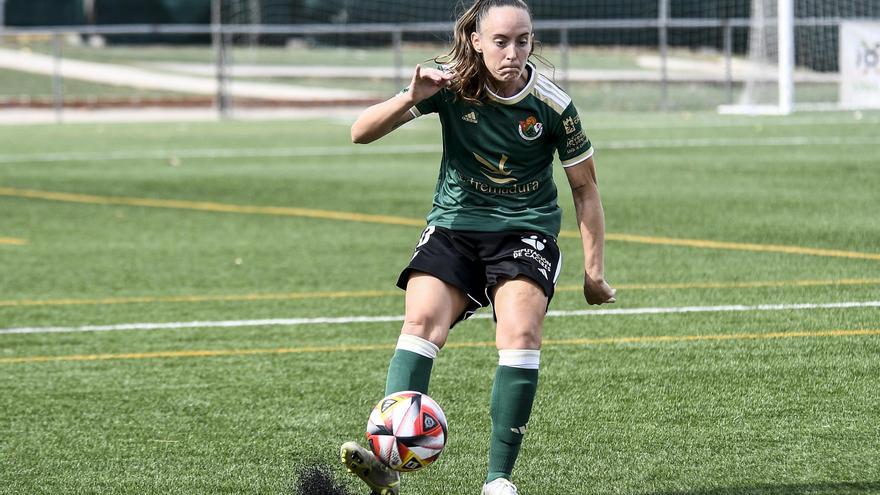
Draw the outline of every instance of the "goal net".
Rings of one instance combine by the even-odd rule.
[[[880,2],[869,0],[752,0],[748,24],[748,50],[737,69],[742,85],[736,104],[718,107],[722,113],[783,114],[798,110],[827,110],[878,107],[877,101],[880,97],[880,70],[875,62],[880,51]]]

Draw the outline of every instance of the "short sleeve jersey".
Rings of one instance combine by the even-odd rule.
[[[554,153],[558,154],[563,167],[575,166],[593,155],[592,145],[582,129],[580,118],[569,96],[551,81],[539,73],[532,64],[528,64],[529,81],[521,92],[507,99],[489,92],[490,100],[487,104],[477,105],[461,100],[445,89],[420,102],[410,110],[414,116],[437,112],[441,121],[443,133],[443,154],[431,211],[427,217],[428,224],[456,230],[493,232],[521,230],[538,232],[557,238],[561,224],[561,211],[557,203],[557,195],[552,168]]]

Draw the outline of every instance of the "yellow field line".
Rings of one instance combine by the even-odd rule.
[[[133,206],[226,213],[249,214],[299,217],[360,222],[424,227],[424,220],[382,215],[376,215],[290,207],[257,206],[182,200],[102,196],[0,187],[0,196],[7,196],[87,204]]]
[[[760,333],[721,334],[711,335],[624,337],[617,338],[595,339],[585,339],[551,340],[545,341],[543,345],[584,345],[625,344],[632,343],[636,344],[653,343],[708,341],[753,340],[763,340],[793,338],[826,337],[835,337],[880,335],[880,329],[860,329],[850,330],[836,329],[835,330],[803,331]]]
[[[847,285],[880,285],[880,279],[837,279],[835,280],[797,280],[775,281],[729,282],[666,283],[648,284],[614,284],[615,288],[621,290],[668,290],[691,289],[724,289],[747,288],[772,288],[795,287],[805,287]],[[582,286],[559,286],[556,291],[582,291]]]
[[[238,295],[193,295],[171,296],[140,296],[88,299],[66,299],[38,300],[34,299],[14,300],[0,300],[0,307],[64,306],[79,305],[106,305],[152,303],[187,303],[210,302],[238,302],[276,300],[356,298],[383,297],[404,294],[400,291],[392,291],[367,290],[363,291],[335,291],[288,293],[246,294]]]
[[[163,303],[237,302],[284,300],[362,298],[372,298],[402,296],[404,292],[397,290],[364,290],[362,291],[328,291],[252,294],[157,296],[136,296],[109,298],[79,299],[73,298],[40,300],[36,299],[8,300],[0,300],[0,307],[23,307],[136,304]],[[805,280],[738,282],[710,282],[658,284],[614,284],[615,288],[621,290],[668,290],[770,288],[824,286],[869,285],[880,285],[880,279],[840,279],[836,280]],[[555,289],[559,292],[577,292],[583,289],[579,286],[561,286]]]
[[[324,346],[293,348],[166,351],[139,353],[100,354],[54,356],[32,356],[5,358],[0,358],[0,364],[12,364],[54,362],[79,362],[121,360],[238,356],[327,353],[354,352],[381,350],[394,350],[395,344],[386,344],[342,346]],[[832,330],[704,335],[615,337],[607,338],[544,340],[544,347],[571,346],[591,346],[625,344],[641,344],[710,341],[761,340],[795,338],[840,337],[880,335],[880,329],[857,329],[851,330],[836,329]],[[476,342],[448,343],[445,348],[483,348],[496,346],[493,341]]]
[[[658,245],[680,246],[707,249],[717,249],[751,251],[758,252],[772,252],[816,256],[876,260],[880,260],[880,254],[801,247],[795,246],[764,244],[724,242],[694,239],[684,239],[609,233],[605,235],[607,240]],[[562,231],[559,237],[580,238],[580,234],[575,231]]]
[[[27,245],[27,240],[15,238],[0,237],[0,245]]]
[[[215,212],[299,217],[421,227],[425,226],[425,220],[393,216],[364,214],[304,208],[239,205],[211,202],[163,199],[100,196],[48,191],[0,187],[0,196],[5,196],[89,204],[134,206]],[[711,249],[738,250],[760,252],[776,252],[790,254],[875,260],[880,260],[880,254],[779,245],[725,242],[718,241],[607,233],[606,239],[612,241]],[[561,231],[560,238],[580,238],[578,231]]]

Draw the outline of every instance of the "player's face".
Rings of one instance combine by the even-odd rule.
[[[524,77],[525,65],[532,48],[532,26],[530,17],[527,11],[518,7],[505,6],[491,8],[481,22],[479,33],[473,33],[471,37],[472,44],[478,52],[482,52],[484,64],[492,76],[500,85],[504,86]]]

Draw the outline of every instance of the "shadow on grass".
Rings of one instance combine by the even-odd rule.
[[[338,482],[331,469],[327,466],[316,464],[299,469],[296,481],[292,489],[292,495],[350,495],[350,492],[342,485]]]
[[[799,484],[767,484],[748,486],[728,487],[674,491],[652,492],[641,495],[851,495],[880,494],[880,480],[870,482],[807,483]]]

